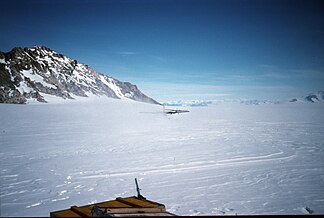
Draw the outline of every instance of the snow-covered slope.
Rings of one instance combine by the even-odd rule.
[[[168,211],[179,215],[256,214],[299,214],[308,213],[306,208],[310,208],[315,214],[324,214],[324,104],[264,104],[256,106],[233,103],[212,104],[207,107],[191,107],[189,113],[169,115],[162,114],[163,106],[107,98],[103,101],[66,104],[32,104],[24,105],[0,104],[0,199],[2,216],[49,216],[50,211],[68,208],[73,205],[83,205],[136,194],[134,178],[138,178],[142,194],[149,199],[165,204]]]
[[[120,99],[122,98],[156,104],[157,102],[143,94],[136,86],[127,82],[123,82],[108,76],[98,73],[88,66],[80,63],[65,56],[57,53],[46,47],[42,46],[37,46],[30,48],[15,48],[11,51],[7,53],[0,52],[0,103],[24,103],[31,101],[47,102],[51,98],[46,98],[47,95],[56,96],[65,99],[72,99],[76,96],[84,97],[93,96],[105,96]]]

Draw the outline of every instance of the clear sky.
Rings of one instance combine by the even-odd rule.
[[[288,99],[324,89],[324,7],[322,1],[306,0],[192,0],[57,0],[1,0],[0,5],[0,51],[9,51],[14,47],[29,47],[37,45],[43,45],[90,66],[96,70],[123,81],[128,81],[138,85],[143,92],[159,101],[180,100],[209,100],[227,98],[276,99]]]

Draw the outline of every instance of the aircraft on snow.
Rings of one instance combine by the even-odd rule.
[[[176,114],[189,112],[189,110],[185,110],[171,109],[165,109],[164,105],[163,107],[163,112],[167,114]]]

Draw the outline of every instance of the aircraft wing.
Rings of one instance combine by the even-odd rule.
[[[183,113],[190,112],[187,110],[179,110],[169,109],[165,109],[165,113],[170,114]]]

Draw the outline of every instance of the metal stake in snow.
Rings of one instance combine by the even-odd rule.
[[[139,187],[137,180],[137,178],[135,178],[135,181],[137,193],[137,197],[139,198],[146,199],[145,197],[140,194],[140,190],[141,190]]]

